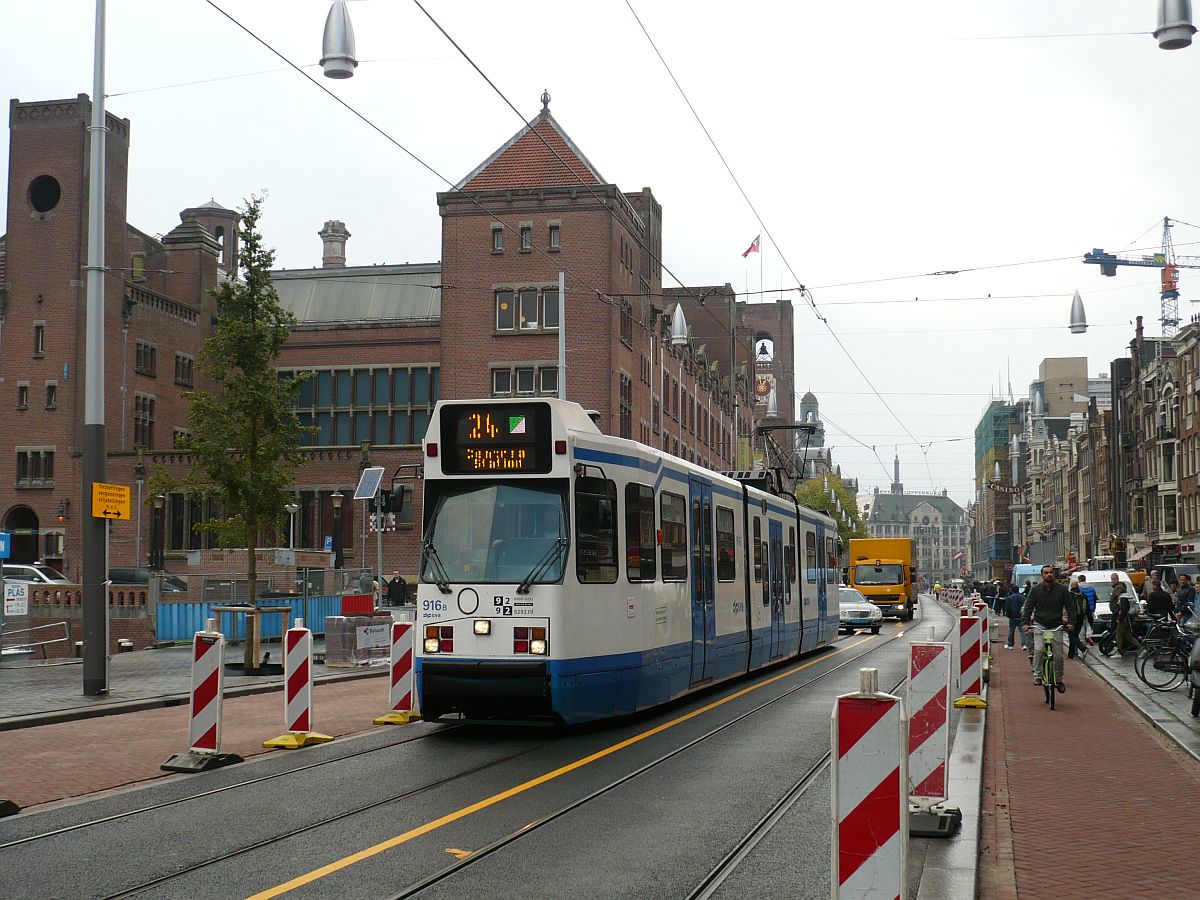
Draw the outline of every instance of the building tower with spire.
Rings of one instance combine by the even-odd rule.
[[[903,485],[900,479],[900,462],[897,452],[894,458],[894,479],[891,488],[891,493],[896,494],[903,494]]]

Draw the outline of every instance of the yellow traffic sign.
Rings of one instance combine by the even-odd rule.
[[[92,516],[97,518],[127,520],[131,519],[131,492],[129,487],[124,485],[94,482],[92,486]]]

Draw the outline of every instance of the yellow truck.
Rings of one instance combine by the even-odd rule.
[[[916,571],[913,562],[913,542],[911,538],[867,538],[849,540],[849,584],[880,608],[886,616],[895,616],[904,621],[911,621],[918,600]]]

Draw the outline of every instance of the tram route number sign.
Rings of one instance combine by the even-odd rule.
[[[93,482],[92,487],[92,516],[96,518],[123,520],[131,520],[131,492],[128,486],[116,484]]]

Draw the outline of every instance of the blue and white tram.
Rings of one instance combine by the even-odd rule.
[[[603,435],[578,404],[554,399],[443,401],[436,406],[424,445],[424,538],[418,591],[416,675],[423,716],[577,723],[628,714],[833,642],[838,633],[836,527],[828,516],[639,443]]]

